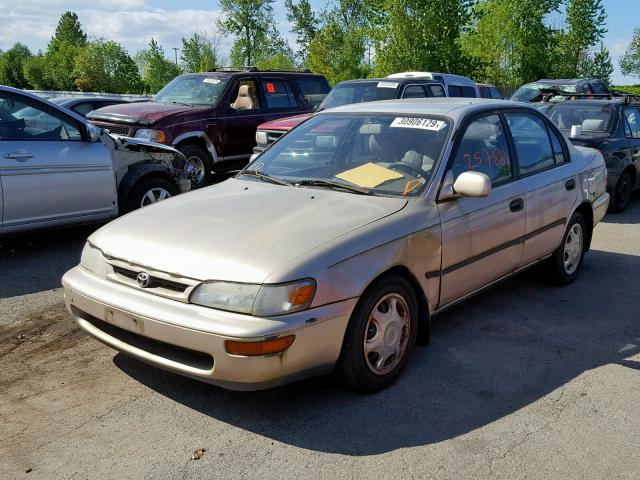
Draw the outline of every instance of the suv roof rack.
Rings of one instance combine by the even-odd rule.
[[[545,102],[579,100],[621,100],[625,104],[640,103],[640,95],[614,91],[607,93],[602,93],[598,94],[594,93],[581,93],[565,92],[560,90],[548,89],[544,89],[540,92],[543,93],[542,101]],[[553,99],[558,97],[562,97],[560,99],[556,100]]]
[[[209,72],[269,72],[292,73],[312,73],[308,68],[300,69],[273,69],[261,70],[254,66],[242,66],[238,67],[220,67],[209,70]]]

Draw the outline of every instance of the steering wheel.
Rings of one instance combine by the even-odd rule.
[[[427,178],[426,173],[421,169],[414,167],[413,166],[403,162],[398,162],[391,164],[388,168],[408,174],[416,178]]]

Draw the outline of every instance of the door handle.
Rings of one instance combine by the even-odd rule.
[[[12,153],[8,153],[3,156],[8,159],[12,159],[20,161],[25,161],[28,159],[33,158],[34,155],[32,154],[21,152],[16,152]]]
[[[509,207],[511,212],[516,212],[521,211],[524,207],[524,202],[522,198],[517,198],[519,199],[515,199],[510,203]]]
[[[572,190],[576,187],[576,183],[575,179],[570,179],[565,182],[565,187],[568,191]]]

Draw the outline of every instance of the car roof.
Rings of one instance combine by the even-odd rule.
[[[342,113],[386,113],[402,115],[419,115],[430,114],[446,116],[457,120],[474,111],[489,110],[493,108],[503,108],[526,109],[537,112],[536,108],[526,103],[491,99],[458,97],[409,99],[390,100],[358,103],[336,107],[322,111],[317,115],[328,115]]]
[[[579,99],[577,100],[555,101],[546,102],[547,106],[562,105],[599,105],[608,105],[612,106],[617,105],[622,105],[625,103],[621,100],[599,99]]]
[[[582,78],[573,78],[571,79],[542,79],[529,83],[538,83],[550,85],[556,85],[560,84],[569,85],[575,85],[583,83],[587,83],[598,79]]]
[[[409,83],[414,82],[417,80],[425,83],[432,84],[437,84],[442,85],[442,83],[438,81],[422,77],[411,77],[391,78],[387,77],[381,78],[375,77],[377,78],[368,78],[347,80],[339,82],[336,86],[346,84],[353,83],[376,82],[399,83]]]
[[[306,71],[271,70],[254,70],[248,69],[246,70],[214,70],[206,72],[194,72],[181,74],[180,76],[208,76],[212,77],[221,76],[232,77],[236,76],[255,75],[262,76],[267,75],[290,76],[319,77],[324,78],[323,75]]]

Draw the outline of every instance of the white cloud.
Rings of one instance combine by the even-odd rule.
[[[173,55],[172,47],[181,47],[181,37],[197,32],[212,34],[216,30],[215,21],[222,16],[221,11],[211,10],[187,9],[168,10],[150,7],[148,0],[92,0],[91,2],[62,0],[21,0],[17,1],[0,0],[0,11],[4,12],[0,19],[0,49],[10,48],[17,41],[24,43],[34,51],[45,48],[55,31],[56,26],[61,15],[68,10],[76,12],[85,32],[91,38],[103,38],[120,42],[132,53],[146,47],[153,36],[163,47],[168,57]],[[221,48],[229,47],[230,41],[222,41]]]

